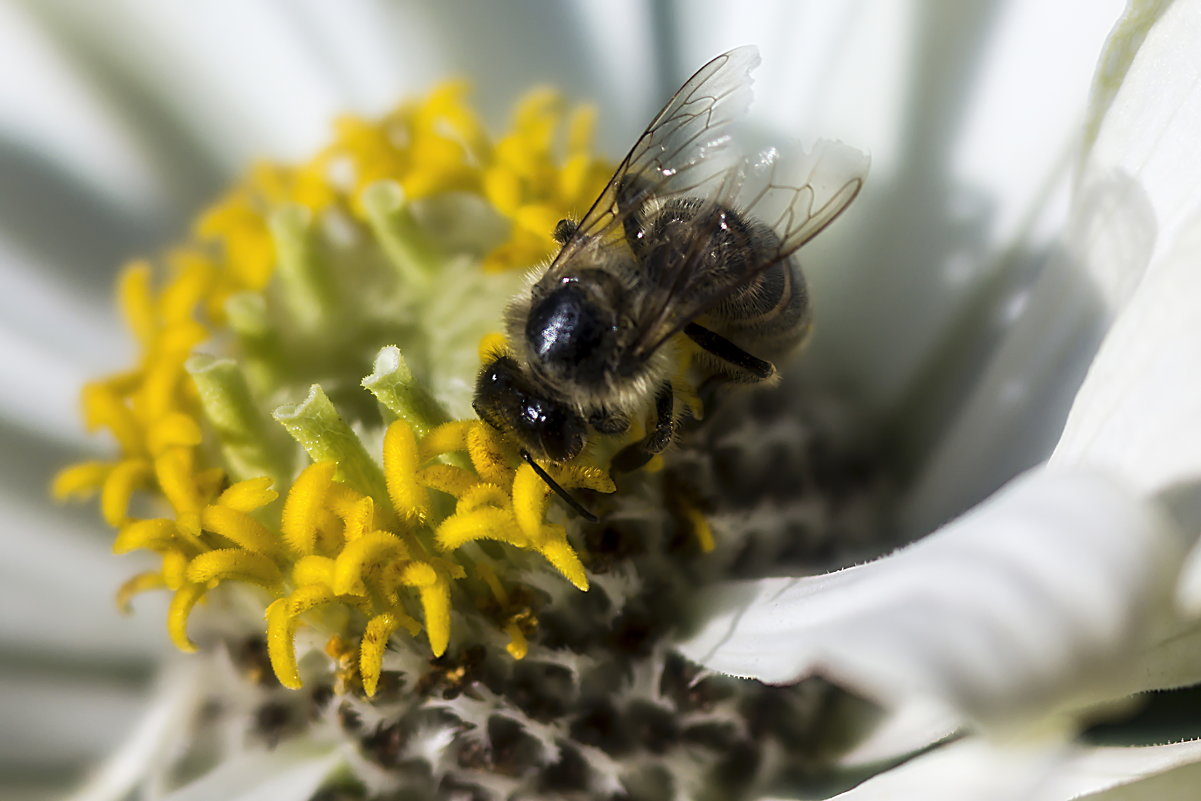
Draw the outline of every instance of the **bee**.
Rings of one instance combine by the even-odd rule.
[[[605,435],[623,434],[640,414],[648,422],[646,435],[613,458],[613,469],[632,470],[669,446],[679,423],[673,389],[682,337],[697,345],[695,365],[704,381],[753,383],[773,380],[777,370],[772,363],[806,338],[811,318],[806,284],[793,254],[847,209],[862,187],[867,159],[851,149],[829,142],[791,171],[774,150],[748,160],[732,154],[730,128],[750,104],[751,71],[760,63],[757,48],[746,46],[724,53],[703,66],[678,90],[645,129],[593,205],[579,221],[561,220],[552,233],[561,250],[508,305],[505,324],[512,352],[496,355],[477,376],[473,406],[481,419],[521,444],[521,455],[568,504],[591,519],[591,515],[554,483],[538,461],[564,462],[578,455],[593,432]]]

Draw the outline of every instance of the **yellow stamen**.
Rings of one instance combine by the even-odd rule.
[[[524,463],[517,469],[512,486],[513,510],[515,518],[523,533],[532,540],[538,538],[540,532],[545,511],[546,496],[548,489],[547,485],[530,465]]]
[[[476,573],[486,584],[493,596],[502,607],[507,606],[509,602],[509,597],[503,586],[500,582],[495,573],[487,564],[480,562],[475,567]]]
[[[140,459],[132,459],[121,462],[109,472],[101,490],[101,507],[102,515],[109,526],[120,527],[126,518],[130,501],[134,490],[144,485],[150,475],[151,471],[149,463]]]
[[[187,621],[195,605],[206,592],[206,587],[202,584],[186,583],[177,589],[169,606],[167,624],[168,633],[175,646],[185,652],[194,652],[197,647],[189,638],[187,634]]]
[[[374,513],[374,500],[369,496],[364,496],[357,501],[347,512],[344,519],[343,539],[348,543],[357,540],[370,530],[373,523]]]
[[[542,556],[578,589],[582,591],[587,591],[589,584],[585,570],[577,554],[567,542],[561,526],[545,526],[544,533],[549,537],[538,549]]]
[[[389,560],[406,561],[410,558],[408,550],[404,544],[396,535],[386,531],[375,531],[364,535],[347,544],[336,558],[332,589],[339,594],[364,594],[365,590],[363,586],[364,574],[373,569],[381,563]]]
[[[217,505],[243,512],[250,512],[267,505],[278,497],[278,493],[271,489],[272,479],[264,476],[237,482],[231,485],[218,497]]]
[[[492,332],[482,337],[478,345],[478,353],[481,363],[486,364],[503,355],[508,352],[508,344],[506,336],[502,333],[498,332]]]
[[[154,462],[155,474],[161,490],[178,514],[198,511],[201,505],[199,495],[191,473],[192,461],[190,452],[184,448],[171,448],[155,458]]]
[[[616,487],[608,472],[598,468],[586,465],[566,464],[557,467],[553,472],[554,476],[560,485],[567,489],[578,488],[584,488],[603,493],[611,493],[616,491]]]
[[[509,495],[500,487],[494,484],[482,483],[477,483],[461,495],[456,506],[456,513],[466,513],[482,506],[494,506],[502,508],[511,507],[511,500]]]
[[[417,470],[420,463],[415,435],[411,426],[404,420],[398,419],[389,426],[385,435],[383,449],[383,461],[388,493],[394,507],[413,522],[423,521],[429,513],[429,494],[417,480]]]
[[[368,622],[361,641],[359,666],[364,690],[368,697],[374,697],[382,670],[383,656],[390,638],[397,629],[403,627],[415,636],[420,630],[420,624],[408,616],[398,612],[388,612],[376,616]]]
[[[484,506],[462,514],[457,513],[445,519],[436,532],[437,544],[444,550],[454,550],[466,543],[482,539],[490,539],[505,542],[518,547],[525,547],[529,542],[518,525],[512,513],[507,510]]]
[[[335,562],[332,558],[315,555],[308,555],[298,560],[293,568],[292,575],[295,585],[324,585],[332,588],[334,582]]]
[[[162,552],[177,545],[176,538],[177,527],[174,521],[163,519],[152,519],[132,522],[122,527],[114,541],[112,549],[115,554],[122,554],[141,549],[145,549]]]
[[[338,465],[332,461],[320,461],[309,466],[298,476],[287,496],[282,513],[280,527],[285,540],[294,552],[301,555],[313,553],[320,513]]]
[[[459,498],[479,482],[476,475],[468,470],[450,465],[442,464],[435,464],[421,470],[417,474],[417,482],[424,486]]]
[[[91,431],[107,427],[113,434],[124,453],[138,453],[143,450],[141,433],[133,415],[112,390],[109,386],[99,382],[93,382],[84,387],[81,396],[85,426]]]
[[[700,511],[688,505],[684,510],[693,534],[697,541],[702,553],[708,553],[714,550],[716,543],[712,529],[708,520]]]
[[[452,421],[438,426],[431,430],[422,440],[420,446],[419,458],[423,463],[436,456],[451,452],[467,450],[467,433],[474,425],[474,421]]]
[[[229,507],[217,505],[211,505],[204,508],[201,515],[202,527],[219,535],[244,549],[270,557],[280,554],[281,548],[277,536],[248,514]]]
[[[163,580],[167,588],[173,591],[180,590],[186,583],[186,571],[190,556],[179,549],[171,548],[162,552],[161,571]]]
[[[295,654],[294,640],[299,616],[306,612],[334,601],[334,595],[325,587],[303,586],[297,588],[289,597],[277,599],[266,609],[268,655],[278,679],[283,686],[292,689],[298,689],[302,686]]]
[[[369,497],[338,481],[333,481],[326,492],[325,501],[326,505],[336,514],[344,519],[351,515],[356,513],[356,509],[360,506],[364,498]]]
[[[135,575],[123,583],[115,595],[115,602],[118,609],[122,614],[128,614],[132,611],[130,602],[135,595],[151,590],[162,589],[166,587],[160,572],[148,571]]]
[[[114,465],[108,462],[90,461],[72,465],[58,472],[53,481],[51,491],[54,498],[59,501],[70,500],[82,500],[94,494],[101,486]]]
[[[235,579],[252,583],[271,589],[277,588],[282,583],[282,576],[278,568],[272,560],[260,554],[238,549],[218,549],[198,555],[189,563],[186,574],[188,581],[197,584],[206,584],[231,579]]]
[[[504,630],[510,637],[510,641],[506,646],[507,652],[515,659],[520,660],[524,659],[528,652],[528,643],[522,631],[516,623],[512,622],[505,625]]]
[[[449,642],[451,613],[450,606],[449,584],[432,566],[426,563],[414,562],[407,566],[402,574],[401,582],[418,589],[425,620],[425,626],[432,653],[435,657],[440,656],[445,652]]]
[[[151,269],[148,263],[140,261],[124,267],[118,281],[118,302],[124,317],[136,339],[145,347],[152,346],[157,328],[156,313],[151,282]]]
[[[483,423],[475,422],[468,430],[466,438],[467,449],[475,470],[483,480],[503,485],[508,483],[512,469],[503,444],[498,435],[491,427]]]
[[[161,453],[171,446],[195,446],[200,444],[204,438],[199,426],[193,418],[182,413],[176,412],[166,415],[156,422],[150,429],[147,441],[151,452],[156,454]]]

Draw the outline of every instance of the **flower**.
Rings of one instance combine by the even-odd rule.
[[[913,290],[913,295],[888,291],[881,293],[881,301],[872,300],[851,304],[846,297],[862,296],[862,288],[855,288],[849,283],[841,285],[831,282],[822,287],[819,272],[816,291],[818,298],[825,297],[825,306],[819,307],[820,320],[819,337],[825,336],[825,346],[820,338],[815,342],[811,357],[815,372],[820,372],[820,367],[842,360],[853,366],[850,378],[858,378],[859,385],[872,384],[876,387],[876,393],[865,393],[869,407],[900,408],[925,412],[928,416],[926,421],[933,419],[939,410],[938,398],[954,397],[954,391],[937,392],[938,387],[948,387],[947,377],[955,374],[954,367],[958,366],[953,352],[949,358],[932,359],[931,363],[944,366],[939,370],[931,370],[923,384],[934,386],[934,391],[917,397],[925,399],[923,404],[894,403],[897,387],[905,383],[903,377],[906,373],[906,363],[911,364],[918,360],[917,354],[922,352],[921,343],[941,339],[933,332],[946,326],[947,314],[953,314],[954,304],[949,300],[954,294],[941,279],[930,283],[922,283],[920,270],[911,269],[898,271],[893,281],[902,282]],[[928,485],[933,488],[926,492],[914,493],[910,508],[910,527],[913,532],[922,531],[926,526],[926,521],[942,518],[965,507],[965,501],[981,494],[995,485],[999,478],[1012,472],[1012,463],[1032,460],[1032,450],[1023,450],[1020,442],[1007,452],[1010,464],[999,463],[986,470],[973,473],[965,470],[960,471],[949,480],[931,480]],[[323,761],[309,759],[306,754],[291,751],[282,746],[270,757],[260,757],[257,763],[251,758],[249,764],[234,763],[223,775],[226,780],[235,784],[239,777],[245,782],[262,780],[258,777],[246,775],[248,770],[262,771],[273,765],[278,768],[299,763],[312,766],[312,780],[317,781],[324,774],[319,770]],[[938,228],[937,221],[947,219],[937,206],[928,219],[914,221],[912,216],[907,218],[884,215],[872,215],[848,218],[847,223],[871,224],[866,219],[876,220],[885,219],[893,220],[896,229],[877,236],[880,241],[894,243],[915,232]],[[1158,542],[1159,523],[1154,519],[1148,521],[1138,513],[1141,508],[1136,501],[1127,507],[1120,499],[1125,497],[1120,491],[1115,491],[1116,512],[1134,512],[1126,519],[1131,520],[1133,529],[1149,531],[1153,541]],[[868,344],[875,338],[870,334],[876,330],[896,331],[902,323],[905,327],[909,345],[902,346],[898,340],[892,349],[870,349]],[[921,438],[922,424],[921,415],[917,414],[912,428],[904,429],[911,432],[906,443],[907,448],[899,451],[915,462],[920,461],[924,443],[928,448],[930,440]],[[899,159],[888,159],[888,147],[876,148],[876,141],[868,139],[857,139],[838,130],[819,130],[823,134],[842,135],[846,140],[872,146],[877,166],[875,178],[880,179],[882,165],[897,164]],[[929,264],[931,269],[940,268],[948,264],[948,259],[940,257],[939,251],[926,251],[916,246],[909,246],[914,258],[904,260],[907,267],[915,268],[922,264]],[[856,262],[854,249],[842,250],[843,255],[836,258],[832,255],[839,252],[838,245],[846,243],[831,242],[826,248],[826,254],[819,250],[814,255],[814,262],[819,264],[829,258],[843,264]],[[894,10],[880,14],[885,18],[874,21],[878,28],[866,23],[863,27],[864,31],[888,30],[890,21],[895,22],[907,19],[902,12]],[[873,304],[881,306],[902,306],[904,314],[900,317],[877,314],[879,329],[864,325],[866,319],[879,310]],[[885,168],[883,186],[896,186],[898,196],[915,191],[912,182],[899,180]],[[1089,51],[1080,61],[1078,80],[1083,80],[1092,65],[1092,60],[1098,38],[1094,38],[1092,48],[1080,48]],[[227,125],[228,115],[209,115],[212,119],[208,124],[210,130],[222,129]],[[952,245],[945,237],[915,237],[914,239],[929,243],[936,248]],[[137,170],[123,171],[113,186],[120,187],[128,186],[130,178],[137,175]],[[856,106],[855,113],[867,111],[866,107],[853,92],[847,92],[848,101]],[[1071,95],[1073,83],[1065,79],[1063,92],[1065,96],[1080,96],[1079,84],[1074,87],[1075,95]],[[914,297],[924,299],[921,293],[924,289],[930,297],[930,309],[913,302]],[[919,137],[918,141],[931,148],[938,148],[943,143],[932,137],[925,139]],[[820,309],[846,307],[851,310],[848,314],[836,316]],[[972,254],[959,253],[957,263],[961,265],[960,276],[963,264],[973,264]],[[1134,555],[1139,558],[1132,562],[1131,574],[1145,576],[1137,568],[1144,563],[1138,553]],[[1112,17],[1106,17],[1098,23],[1093,35],[1099,37]],[[1020,164],[1026,165],[1028,148],[1017,147],[1016,152]],[[1048,113],[1045,121],[1049,129],[1054,130],[1058,115]],[[1017,218],[1013,217],[1007,220],[1002,216],[1001,228],[1016,226]],[[847,329],[858,329],[869,334],[860,338],[847,335]],[[1013,6],[1019,10],[1009,12],[1009,16],[1002,19],[1011,22],[1016,18],[1020,19],[1020,7]],[[911,169],[912,175],[922,176],[926,173],[920,172],[921,160],[917,159],[917,164]],[[979,444],[979,439],[961,435],[960,441],[969,444]],[[1059,84],[1048,80],[1044,89],[1050,95]],[[1087,22],[1093,17],[1079,15],[1072,17],[1073,23]],[[701,35],[689,41],[697,47],[706,46]],[[157,18],[160,29],[171,29],[170,21]],[[969,281],[959,284],[962,292],[969,292],[974,282]],[[190,108],[185,116],[195,119],[205,116]],[[1057,418],[1052,414],[1047,414],[1039,420],[1048,420],[1053,427]],[[961,12],[968,18],[957,20],[964,24],[973,22],[970,12]],[[897,80],[901,79],[899,72],[891,73],[885,72],[885,77]],[[722,47],[705,47],[705,56],[718,51]],[[1071,104],[1065,104],[1062,113],[1065,117],[1070,116]],[[976,480],[974,484],[955,480],[961,476]],[[867,33],[862,33],[858,41],[870,42],[871,38]],[[881,9],[869,9],[864,19],[870,19],[872,13],[879,13]],[[1012,162],[1008,163],[1001,157],[998,162],[1012,170]],[[1097,486],[1110,486],[1105,479],[1099,479]],[[974,427],[964,423],[964,430],[974,433]],[[927,119],[940,120],[945,118],[936,115],[928,115]],[[985,160],[967,159],[971,164],[980,164]],[[898,206],[902,208],[914,208],[911,202]],[[882,136],[883,141],[901,141],[900,136],[890,140]],[[940,287],[938,292],[929,291],[932,286]],[[869,214],[865,208],[858,211],[862,215]],[[180,436],[181,432],[173,431],[170,436]],[[1022,185],[1021,181],[1013,180],[1012,185]],[[955,439],[953,435],[947,440],[954,445]],[[1041,164],[1030,170],[1036,174]],[[965,319],[976,319],[974,315],[965,315]],[[1067,377],[1064,384],[1071,384],[1071,378]],[[897,15],[891,20],[887,19],[888,14]],[[159,709],[171,709],[170,703]],[[478,57],[488,57],[482,50]],[[856,314],[855,308],[867,311]],[[850,271],[843,269],[843,275],[849,275]],[[890,280],[890,275],[885,275],[882,280]],[[968,242],[977,242],[976,238],[969,238]],[[1013,176],[1006,176],[1006,185]],[[248,147],[246,138],[241,146]],[[838,13],[831,13],[830,17],[838,17]],[[846,238],[853,238],[850,233],[845,233]],[[1083,364],[1078,358],[1073,364]],[[704,58],[697,58],[694,62],[699,63]],[[164,714],[160,717],[170,718],[170,714]],[[866,237],[860,237],[859,241],[867,241]],[[900,299],[911,302],[896,303]],[[1058,492],[1052,492],[1051,496],[1059,496]],[[918,184],[924,192],[926,186]],[[1037,152],[1049,152],[1040,148]],[[997,238],[1005,238],[1003,232]],[[74,34],[80,35],[77,27]],[[705,18],[698,11],[698,17]],[[1091,497],[1088,492],[1083,492],[1086,496]],[[552,37],[543,37],[545,41]],[[923,222],[928,228],[922,228]],[[882,354],[873,358],[873,354]],[[173,65],[179,62],[172,60]],[[205,100],[202,94],[199,99]],[[1027,182],[1031,185],[1037,182]]]

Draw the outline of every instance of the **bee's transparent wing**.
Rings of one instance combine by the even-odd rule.
[[[861,189],[871,162],[865,154],[840,142],[820,140],[811,153],[803,153],[797,159],[782,158],[773,150],[761,155],[748,172],[749,177],[742,188],[735,208],[769,226],[780,240],[771,263],[786,258],[821,232],[849,206]]]
[[[550,269],[569,261],[577,250],[598,239],[617,241],[623,236],[623,219],[637,212],[647,197],[663,198],[704,192],[705,183],[714,180],[715,164],[729,139],[728,128],[731,122],[744,114],[751,101],[751,72],[761,61],[756,47],[744,45],[718,56],[699,69],[673,96],[651,122],[619,166],[603,192],[580,221],[574,234],[562,249]]]
[[[811,153],[795,159],[781,159],[774,150],[719,173],[720,182],[711,181],[712,193],[703,195],[706,210],[718,212],[729,210],[749,220],[756,220],[769,226],[778,238],[769,251],[753,262],[742,265],[738,270],[715,271],[711,258],[712,243],[722,235],[723,214],[698,214],[713,230],[707,231],[699,224],[664,274],[654,277],[654,289],[647,294],[648,302],[636,317],[639,330],[630,353],[633,359],[645,359],[687,323],[711,309],[725,297],[786,258],[822,231],[848,207],[861,190],[869,165],[867,156],[839,142],[821,141]]]

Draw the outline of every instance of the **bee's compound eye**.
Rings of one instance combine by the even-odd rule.
[[[584,447],[585,427],[582,419],[566,407],[544,398],[526,397],[523,401],[521,411],[521,426],[527,433],[527,438],[538,442],[538,450],[554,461],[563,461],[573,458]]]
[[[563,421],[561,425],[547,428],[542,431],[541,444],[543,449],[553,461],[566,461],[575,457],[582,450],[585,439],[585,431],[582,421],[573,415]]]

